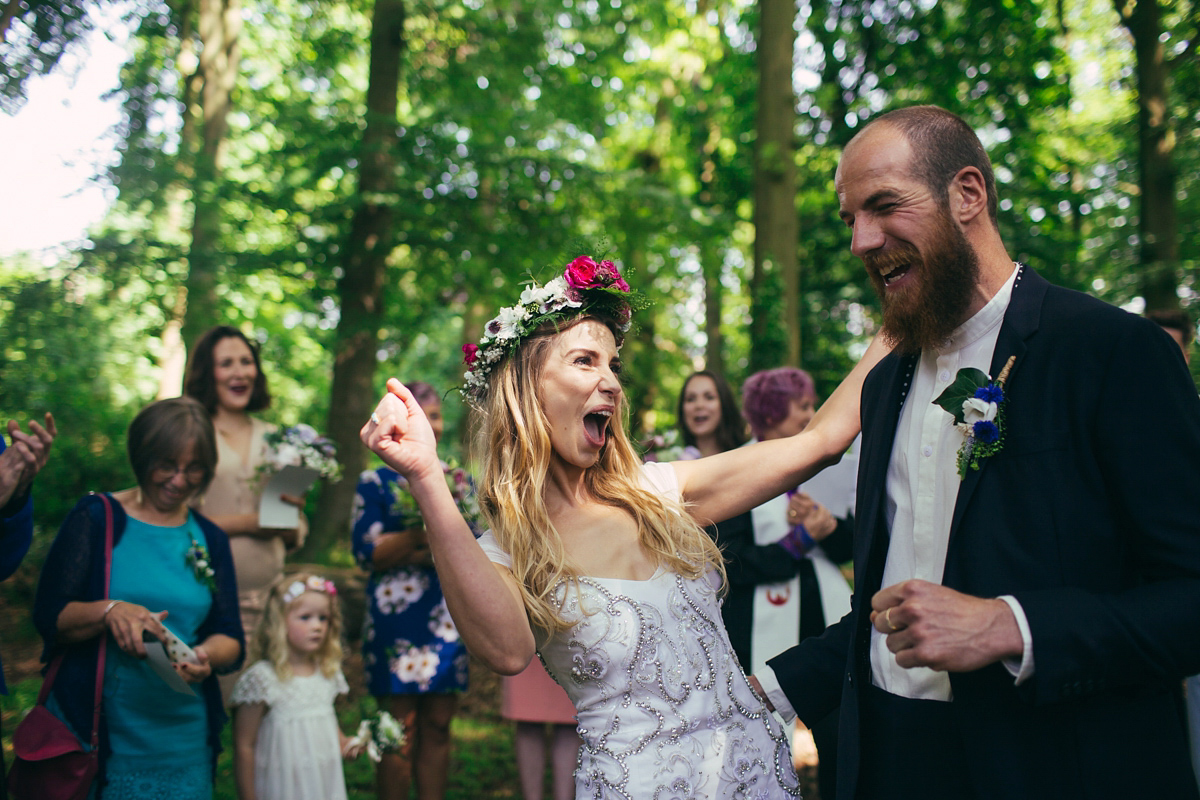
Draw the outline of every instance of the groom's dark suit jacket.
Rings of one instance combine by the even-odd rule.
[[[1052,286],[1028,268],[1021,269],[1000,333],[989,373],[995,377],[1011,354],[1017,357],[1005,389],[1005,440],[1002,451],[986,459],[961,482],[952,525],[943,585],[974,596],[1013,595],[1022,604],[1032,633],[1035,674],[1019,687],[1000,663],[971,673],[951,673],[953,715],[963,741],[977,797],[998,799],[1197,798],[1186,745],[1180,679],[1200,671],[1200,401],[1177,346],[1154,324],[1079,293]],[[897,421],[917,360],[892,354],[867,377],[862,400],[863,431],[854,553],[856,594],[852,611],[820,637],[807,640],[770,663],[801,720],[818,720],[841,702],[838,797],[853,798],[858,773],[873,768],[860,760],[860,694],[869,681],[869,600],[880,587],[888,544],[885,486]]]

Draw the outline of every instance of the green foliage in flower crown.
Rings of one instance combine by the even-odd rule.
[[[512,353],[526,337],[544,326],[582,315],[604,316],[616,321],[622,334],[630,330],[633,311],[647,307],[649,302],[642,293],[632,291],[614,262],[606,260],[597,261],[588,255],[580,255],[568,263],[562,274],[541,286],[530,280],[516,305],[502,308],[487,324],[479,344],[469,343],[463,346],[464,362],[467,368],[461,393],[469,400],[479,401],[486,395],[488,377],[497,364]]]

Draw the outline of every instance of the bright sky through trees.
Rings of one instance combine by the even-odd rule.
[[[115,188],[92,180],[115,156],[110,130],[119,119],[118,99],[101,100],[102,96],[117,85],[119,68],[126,56],[124,45],[126,33],[115,24],[97,25],[119,39],[112,41],[98,30],[89,37],[84,47],[72,48],[52,75],[29,80],[28,101],[14,117],[0,113],[0,148],[9,155],[4,166],[0,202],[0,256],[55,247],[82,239],[88,227],[100,219],[115,195]]]

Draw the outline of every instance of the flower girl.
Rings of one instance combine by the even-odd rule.
[[[349,690],[341,669],[340,616],[335,586],[331,581],[311,574],[287,575],[270,590],[264,615],[255,631],[250,651],[254,662],[240,677],[233,691],[235,772],[239,800],[345,800],[346,796],[341,758],[358,756],[362,746],[351,743],[338,726],[333,704],[336,696]]]

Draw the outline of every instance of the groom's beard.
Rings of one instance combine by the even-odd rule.
[[[881,298],[883,311],[883,335],[901,353],[912,353],[943,346],[956,328],[964,322],[977,284],[979,269],[978,259],[962,233],[945,214],[940,214],[927,257],[923,258],[915,246],[906,243],[883,253],[870,253],[862,257],[870,278]],[[908,264],[913,282],[901,289],[887,289],[880,273],[889,271],[893,265]]]

